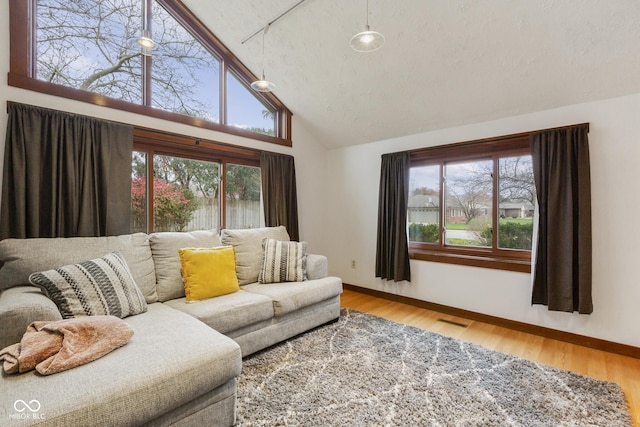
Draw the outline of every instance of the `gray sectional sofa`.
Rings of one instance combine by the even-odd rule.
[[[114,237],[6,240],[0,242],[0,348],[19,342],[28,325],[34,320],[59,320],[61,316],[55,304],[35,287],[29,285],[28,276],[32,273],[100,257],[114,250],[120,251],[148,305],[147,312],[122,319],[136,332],[126,345],[93,362],[49,376],[41,376],[33,371],[0,377],[0,425],[102,426],[167,425],[198,426],[233,425],[235,421],[237,379],[241,372],[243,357],[339,317],[342,282],[338,277],[327,277],[327,261],[325,256],[308,254],[306,262],[308,281],[267,284],[256,283],[262,260],[262,239],[266,237],[281,240],[290,240],[283,226],[243,230],[223,230],[220,236],[214,231],[179,233],[132,234]],[[177,249],[187,247],[213,247],[229,244],[235,248],[240,291],[192,303],[186,304]]]

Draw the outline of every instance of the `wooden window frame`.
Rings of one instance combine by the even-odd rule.
[[[153,155],[159,155],[214,162],[220,164],[220,184],[219,195],[220,219],[219,230],[226,227],[226,199],[225,195],[226,173],[226,166],[230,164],[260,167],[260,158],[262,151],[178,134],[140,127],[135,127],[133,135],[133,150],[147,154],[147,232],[152,234],[154,221],[152,204],[153,196],[153,180],[148,179],[154,175],[153,166]]]
[[[247,88],[257,77],[179,0],[156,0],[215,57],[220,60],[220,72],[221,84],[220,123],[211,122],[198,118],[153,108],[147,95],[151,84],[150,74],[146,70],[149,64],[143,67],[143,100],[141,105],[36,79],[35,36],[36,27],[35,18],[36,0],[9,0],[10,30],[10,69],[7,82],[11,86],[116,109],[221,132],[285,146],[292,146],[291,126],[292,112],[272,93],[255,93],[259,100],[275,111],[275,136],[266,135],[224,124],[226,120],[226,76],[229,69]]]
[[[444,232],[446,213],[445,197],[443,186],[443,168],[446,163],[480,160],[493,160],[492,226],[495,230],[499,214],[498,203],[498,159],[506,157],[531,154],[529,143],[529,133],[516,134],[414,150],[410,152],[411,167],[435,165],[440,165],[439,212],[439,243],[409,242],[409,252],[412,259],[488,268],[520,272],[531,272],[531,251],[508,249],[499,249],[497,238],[492,239],[492,247],[474,247],[454,245],[447,245],[444,240]]]

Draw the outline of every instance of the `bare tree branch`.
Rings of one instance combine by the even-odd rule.
[[[131,59],[140,55],[140,53],[135,53],[137,54],[132,54],[119,58],[117,62],[111,67],[100,70],[92,74],[86,78],[80,86],[80,89],[87,90],[91,85],[93,83],[103,77],[113,73],[119,72],[124,64]]]

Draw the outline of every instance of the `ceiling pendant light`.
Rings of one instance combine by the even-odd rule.
[[[385,40],[384,36],[378,32],[370,30],[369,21],[369,2],[367,0],[366,5],[366,24],[365,31],[358,33],[351,38],[350,45],[355,51],[362,52],[371,52],[379,49],[384,44]]]
[[[142,54],[147,56],[151,55],[151,51],[156,47],[156,43],[154,41],[151,36],[150,23],[151,19],[148,9],[148,0],[142,0],[143,6],[143,28],[141,37],[138,38],[137,42],[142,48]]]
[[[276,88],[275,84],[270,81],[266,80],[264,70],[264,65],[265,61],[264,56],[264,44],[265,46],[264,39],[266,34],[271,24],[267,24],[264,28],[262,38],[262,64],[263,62],[262,71],[262,76],[260,80],[257,80],[251,83],[251,88],[256,91],[261,92],[272,92]]]

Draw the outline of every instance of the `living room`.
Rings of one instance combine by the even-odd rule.
[[[638,4],[626,0],[609,4],[575,2],[559,5],[551,1],[528,7],[517,1],[509,2],[508,7],[460,1],[446,5],[414,1],[401,7],[385,0],[371,0],[367,16],[364,1],[347,6],[337,1],[325,3],[309,0],[248,42],[241,42],[295,2],[279,1],[263,11],[260,2],[250,2],[244,10],[229,2],[183,1],[258,78],[263,73],[277,84],[274,93],[291,111],[291,147],[217,130],[170,121],[26,89],[1,81],[0,101],[24,103],[247,148],[291,155],[295,158],[300,234],[311,252],[327,256],[330,273],[348,285],[416,302],[425,302],[565,333],[619,346],[639,357],[640,329],[637,306],[640,290],[636,283],[635,258],[638,233],[625,228],[634,221],[640,199],[635,196],[635,182],[640,182],[639,155],[640,80],[636,74],[640,68]],[[591,162],[593,311],[590,315],[549,311],[544,305],[531,305],[531,274],[527,273],[411,259],[411,281],[381,280],[375,273],[381,155],[572,125],[589,122],[589,145]],[[365,16],[371,19],[370,26],[386,35],[385,45],[376,52],[361,53],[350,50],[349,38],[364,27]],[[0,1],[2,25],[0,74],[7,76],[11,70],[10,0]],[[0,114],[0,140],[4,141],[8,114]],[[630,404],[637,424],[640,389]],[[629,359],[637,377],[640,368],[637,359]]]

